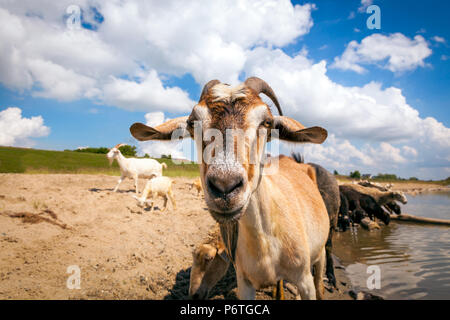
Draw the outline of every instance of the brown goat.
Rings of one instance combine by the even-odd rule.
[[[281,109],[274,92],[266,82],[257,78],[249,78],[243,84],[233,87],[214,80],[206,84],[198,102],[189,116],[172,119],[154,128],[136,122],[129,128],[132,135],[139,140],[166,140],[193,137],[197,145],[200,173],[207,206],[212,217],[224,227],[234,223],[239,231],[232,248],[227,245],[228,253],[235,263],[238,287],[238,298],[243,299],[255,299],[255,289],[276,285],[277,281],[283,279],[296,285],[302,299],[323,298],[322,276],[325,262],[325,248],[330,226],[326,208],[315,181],[302,171],[293,159],[285,156],[271,157],[269,163],[264,163],[263,158],[266,142],[276,138],[295,143],[322,143],[327,137],[326,129],[318,127],[305,128],[300,122],[288,117],[272,115],[270,108],[258,95],[263,93],[270,97],[281,113]],[[314,266],[314,278],[311,271]]]
[[[220,230],[217,224],[212,231],[208,235],[207,240],[197,247],[193,253],[193,263],[190,274],[189,296],[193,299],[206,299],[210,291],[215,285],[225,274],[229,267],[230,261],[226,253],[225,248],[220,236]]]
[[[192,182],[192,183],[190,187],[190,189],[191,191],[194,187],[197,191],[197,196],[199,196],[202,190],[203,190],[201,182],[201,180],[202,179],[198,178],[196,179]]]

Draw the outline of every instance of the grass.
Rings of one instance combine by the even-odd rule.
[[[71,174],[95,174],[120,175],[120,170],[116,160],[111,167],[104,154],[83,153],[70,151],[54,151],[9,147],[0,147],[0,173],[20,173],[39,174],[48,173]],[[169,168],[163,171],[165,175],[173,177],[177,176],[194,177],[199,176],[199,170],[197,164],[184,163],[179,165],[174,164],[170,159],[155,159],[161,162],[165,162]]]
[[[70,151],[53,151],[23,148],[7,147],[0,147],[0,173],[21,173],[38,174],[53,173],[72,174],[76,173],[81,174],[93,174],[120,175],[119,167],[116,161],[110,166],[104,154],[87,153]],[[168,169],[163,170],[163,174],[170,177],[177,177],[181,176],[193,178],[199,176],[199,169],[197,164],[188,163],[176,164],[170,159],[156,159],[156,161],[167,163]],[[405,180],[371,180],[372,181],[380,182],[407,183],[421,183],[443,185],[447,185],[450,183],[449,179],[437,181]],[[347,176],[337,175],[338,180],[345,182],[349,182],[353,180]]]

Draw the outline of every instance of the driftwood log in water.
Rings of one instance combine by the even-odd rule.
[[[420,217],[406,214],[402,214],[400,215],[391,215],[391,220],[408,222],[421,223],[427,224],[444,225],[450,226],[450,220],[440,219],[430,218]]]

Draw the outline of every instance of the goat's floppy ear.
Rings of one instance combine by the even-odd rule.
[[[288,141],[292,142],[305,143],[310,143],[321,144],[326,140],[327,136],[327,131],[322,128],[317,126],[306,128],[299,122],[291,118],[284,116],[274,116],[274,128],[279,130],[279,139]]]
[[[189,116],[185,116],[172,119],[164,123],[153,128],[141,123],[135,123],[130,127],[130,131],[133,136],[138,140],[142,141],[151,140],[171,140],[172,134],[176,129],[180,131],[176,133],[178,138],[182,138],[190,136],[189,132],[186,129],[186,122]]]

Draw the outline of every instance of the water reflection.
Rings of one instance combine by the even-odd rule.
[[[428,226],[393,222],[388,226],[371,232],[354,228],[344,233],[337,233],[335,242],[336,252],[343,262],[355,287],[380,295],[388,299],[450,299],[450,228],[446,227]],[[424,194],[408,198],[409,203],[402,208],[405,213],[436,218],[450,218],[450,193],[443,194]],[[366,283],[368,277],[367,270],[368,265],[378,265],[381,270],[381,289],[368,290]]]

